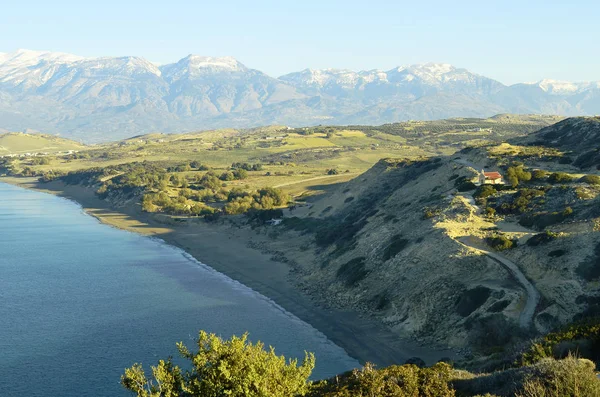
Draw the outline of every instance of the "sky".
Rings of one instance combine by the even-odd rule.
[[[0,52],[11,52],[19,48],[65,52],[89,57],[135,55],[161,64],[174,62],[190,54],[213,56],[233,56],[247,66],[276,76],[308,68],[342,68],[356,70],[380,69],[388,70],[397,66],[430,62],[450,63],[508,84],[537,81],[545,78],[575,81],[600,80],[600,22],[600,2],[589,0],[556,1],[552,0],[422,1],[287,0],[155,1],[104,0],[100,1],[30,0],[26,1],[6,1],[0,14]]]

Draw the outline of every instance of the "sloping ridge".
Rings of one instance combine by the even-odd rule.
[[[518,144],[536,145],[557,148],[565,153],[566,161],[584,170],[589,169],[600,169],[600,117],[573,117],[544,128],[535,133],[522,138],[515,139],[511,142]]]

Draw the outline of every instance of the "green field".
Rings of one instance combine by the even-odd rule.
[[[137,187],[146,183],[150,172],[163,179],[173,176],[177,183],[170,181],[162,189],[146,187],[149,192],[165,191],[172,199],[184,194],[180,190],[190,184],[197,189],[203,186],[195,186],[207,172],[223,181],[217,189],[213,180],[212,188],[217,198],[210,197],[213,208],[233,189],[255,192],[264,187],[274,187],[296,198],[305,197],[320,191],[325,185],[347,181],[365,171],[382,158],[417,158],[451,154],[467,146],[498,142],[535,131],[558,120],[553,116],[525,116],[501,115],[488,119],[455,119],[432,121],[415,121],[377,126],[324,126],[300,128],[273,126],[243,130],[227,129],[178,134],[150,134],[133,137],[122,141],[88,146],[49,135],[5,134],[0,137],[0,174],[36,176],[52,179],[72,172],[90,169],[105,169],[102,175],[91,173],[98,179],[89,183],[102,184],[109,190],[124,186]],[[226,176],[234,163],[260,164],[260,170],[250,170],[241,178]],[[122,174],[135,179],[111,185],[110,180]],[[129,163],[145,163],[134,170],[121,165]],[[194,194],[192,199],[182,203],[189,206],[199,197]],[[202,165],[201,170],[188,166],[194,162]]]

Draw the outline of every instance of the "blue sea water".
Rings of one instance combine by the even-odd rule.
[[[77,204],[61,198],[0,183],[0,392],[2,396],[128,396],[118,383],[125,367],[139,361],[148,369],[160,358],[177,355],[175,343],[182,340],[192,348],[199,329],[217,333],[225,338],[248,331],[252,341],[260,340],[285,356],[303,358],[305,350],[315,352],[318,361],[313,377],[324,378],[358,366],[357,362],[315,329],[284,310],[263,296],[196,261],[182,251],[163,242],[113,228],[84,213]]]

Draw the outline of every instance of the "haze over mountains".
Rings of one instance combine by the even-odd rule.
[[[500,113],[540,113],[566,115],[591,115],[600,113],[600,82],[573,83],[548,80],[507,86],[495,80],[446,64],[433,63],[400,67],[390,70],[355,71],[334,69],[315,70],[309,69],[275,78],[248,67],[231,57],[218,58],[190,55],[175,63],[158,66],[142,58],[133,56],[119,57],[85,58],[70,54],[23,50],[10,53],[0,53],[0,129],[17,131],[32,129],[79,139],[89,142],[106,141],[154,131],[175,132],[225,127],[249,127],[272,124],[299,126],[321,124],[380,124],[411,119],[436,119],[452,117],[485,117]]]

